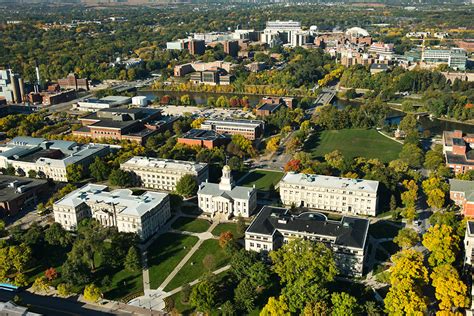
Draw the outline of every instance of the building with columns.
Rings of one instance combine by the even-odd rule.
[[[201,183],[198,192],[197,191],[199,208],[204,212],[212,214],[212,218],[221,218],[228,219],[235,216],[249,217],[257,207],[257,193],[255,188],[244,187],[242,186],[235,186],[231,173],[230,167],[226,165],[223,169],[221,179],[219,184],[206,182]]]
[[[88,184],[68,194],[53,204],[53,210],[55,222],[59,223],[67,230],[75,230],[79,222],[86,218],[93,218],[100,222],[103,226],[110,227],[117,227],[119,232],[123,232],[136,233],[142,240],[146,240],[160,230],[171,216],[169,195],[165,193],[147,191],[140,195],[133,195],[132,191],[128,189],[120,189],[109,191],[107,185]]]

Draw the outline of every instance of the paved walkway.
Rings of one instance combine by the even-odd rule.
[[[164,310],[165,306],[164,299],[181,291],[182,287],[179,287],[169,292],[165,292],[164,289],[180,271],[202,244],[206,240],[217,238],[212,233],[213,229],[221,222],[217,221],[213,222],[209,228],[204,232],[198,233],[176,230],[171,228],[172,223],[178,218],[185,215],[178,212],[167,224],[163,229],[144,245],[142,245],[142,256],[144,264],[143,274],[144,292],[143,296],[136,298],[129,302],[130,306],[135,306],[139,308],[147,308],[150,310]],[[158,236],[166,232],[170,232],[195,236],[199,238],[198,241],[178,264],[157,289],[151,289],[150,286],[149,272],[147,262],[147,249]],[[231,267],[228,265],[213,272],[213,274],[218,274],[227,270]],[[190,285],[193,285],[199,282],[199,278],[191,282]]]

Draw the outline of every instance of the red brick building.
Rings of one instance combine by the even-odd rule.
[[[183,144],[191,146],[195,146],[204,147],[210,149],[221,146],[225,146],[230,142],[230,138],[226,137],[211,130],[192,129],[182,136],[178,138],[177,142]]]
[[[89,83],[88,79],[82,78],[78,78],[77,74],[71,73],[65,78],[58,79],[58,83],[62,90],[63,89],[86,90],[87,92],[89,89]]]
[[[473,217],[474,215],[474,181],[459,180],[455,179],[450,179],[450,199],[457,205],[461,207],[461,211],[464,216]]]
[[[474,142],[474,134],[463,134],[463,132],[459,130],[453,131],[443,131],[443,153],[445,154],[446,162],[447,166],[453,170],[455,174],[463,173],[469,170],[474,170],[474,152],[471,147]]]
[[[47,190],[47,180],[1,175],[0,176],[0,217],[5,216],[10,216],[15,214],[25,207],[37,204],[38,197]]]

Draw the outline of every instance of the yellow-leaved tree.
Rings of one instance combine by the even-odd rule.
[[[467,295],[467,285],[461,280],[457,271],[451,264],[445,264],[434,268],[432,274],[431,273],[432,284],[436,291],[435,295],[439,302],[439,308],[441,311],[452,312],[456,312],[459,308],[463,308],[467,307],[469,303],[469,299]]]
[[[459,236],[454,232],[452,227],[447,225],[442,224],[442,225],[437,224],[429,228],[427,232],[423,235],[423,239],[422,243],[431,253],[428,259],[429,264],[434,267],[444,264],[450,264],[454,262],[457,254],[459,250]]]

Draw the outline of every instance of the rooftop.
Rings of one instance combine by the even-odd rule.
[[[117,213],[124,215],[138,216],[140,217],[157,206],[159,204],[165,199],[167,195],[166,193],[147,191],[140,196],[133,195],[132,191],[128,189],[119,189],[111,191],[107,191],[108,187],[104,185],[92,184],[88,184],[70,193],[55,203],[57,205],[73,207],[77,207],[83,203],[90,204],[94,204],[103,203],[115,206]]]
[[[374,193],[376,193],[378,189],[379,183],[378,181],[358,179],[354,179],[312,174],[308,174],[289,172],[282,178],[281,182],[292,184],[301,185],[322,187],[338,189],[345,189],[353,191],[364,191]]]
[[[139,156],[136,156],[121,164],[121,166],[126,166],[148,168],[165,169],[186,171],[190,171],[199,172],[203,169],[207,167],[207,163],[198,163],[190,161],[186,161],[166,159],[155,158]]]
[[[226,138],[226,136],[220,134],[212,130],[192,129],[186,133],[182,136],[180,138],[188,139],[209,140],[216,140],[220,138]]]
[[[290,214],[289,209],[269,206],[264,206],[246,232],[268,235],[272,235],[276,232],[286,231],[301,232],[317,235],[329,238],[337,245],[341,245],[356,248],[364,248],[369,226],[369,220],[355,217],[344,217],[339,221],[328,220],[325,215],[317,212],[306,212],[299,215]]]
[[[229,119],[208,119],[203,124],[225,125],[244,125],[256,127],[264,125],[264,121],[258,120],[249,120]]]
[[[199,187],[198,194],[202,194],[216,196],[220,196],[224,197],[229,200],[238,199],[248,199],[252,193],[255,189],[255,188],[239,186],[235,186],[230,190],[221,190],[218,183],[203,182]]]
[[[0,202],[9,201],[17,197],[22,195],[32,189],[39,186],[46,185],[47,181],[46,180],[21,177],[12,176],[0,175]]]
[[[281,105],[280,103],[272,104],[266,103],[257,108],[257,110],[265,111],[269,111],[272,112],[278,109]]]
[[[474,181],[462,180],[455,179],[451,179],[449,180],[450,186],[450,191],[453,192],[463,192],[465,197],[467,201],[474,202]]]

